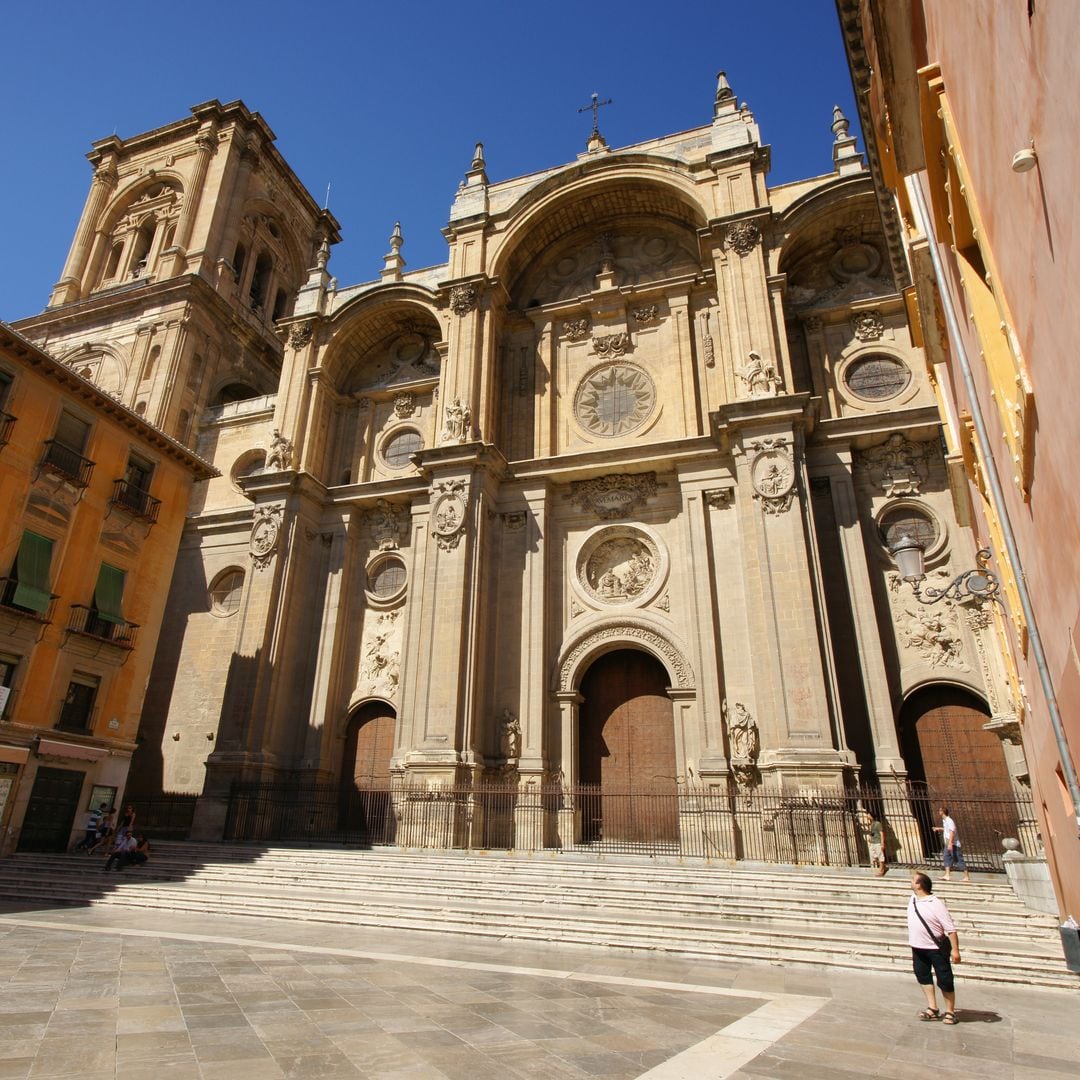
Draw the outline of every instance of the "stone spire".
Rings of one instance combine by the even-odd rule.
[[[465,186],[487,185],[489,181],[486,172],[486,164],[484,154],[484,148],[482,142],[476,142],[471,165],[465,177]]]
[[[403,237],[399,220],[395,225],[389,240],[390,250],[384,257],[384,266],[380,274],[382,281],[400,281],[402,277],[402,270],[406,264],[404,259],[401,255],[401,249],[403,245]]]
[[[717,85],[714,106],[714,118],[719,117],[722,113],[734,111],[735,107],[735,96],[725,72],[720,70],[717,75]]]
[[[834,134],[833,152],[834,170],[842,176],[864,172],[863,155],[857,151],[855,137],[849,134],[850,124],[838,105],[834,105],[831,129]]]

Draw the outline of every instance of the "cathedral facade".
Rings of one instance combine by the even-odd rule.
[[[953,508],[956,465],[943,450],[935,391],[905,299],[906,270],[844,117],[834,114],[832,173],[770,188],[769,155],[752,114],[720,77],[711,124],[614,151],[595,130],[576,161],[524,177],[491,183],[479,144],[449,212],[447,263],[410,272],[396,227],[377,280],[341,286],[328,267],[339,224],[309,196],[276,150],[267,124],[239,103],[197,105],[190,118],[132,139],[95,143],[93,185],[64,273],[46,312],[18,326],[216,465],[222,477],[201,483],[190,508],[146,702],[128,791],[198,794],[197,835],[221,836],[233,783],[305,778],[344,789],[404,780],[416,785],[537,784],[645,792],[689,783],[714,792],[812,793],[859,783],[887,790],[917,779],[940,791],[1021,783],[1025,769],[992,612],[953,601],[928,606],[898,574],[890,549],[902,536],[919,541],[932,585],[974,565],[977,541]],[[552,843],[580,839],[581,817],[553,810]]]

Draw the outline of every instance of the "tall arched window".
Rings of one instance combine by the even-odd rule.
[[[102,280],[109,281],[115,278],[118,274],[124,247],[123,240],[118,240],[112,245]]]
[[[131,278],[138,278],[144,276],[148,270],[148,263],[157,227],[157,222],[151,219],[143,223],[139,228],[135,236],[129,266],[129,270]]]
[[[250,304],[253,310],[258,310],[264,307],[272,269],[272,259],[266,251],[260,253],[256,261],[249,291]]]

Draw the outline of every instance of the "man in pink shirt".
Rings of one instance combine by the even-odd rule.
[[[909,943],[912,949],[913,967],[916,979],[924,991],[928,1007],[918,1014],[921,1020],[928,1021],[940,1019],[947,1025],[956,1025],[954,978],[951,965],[961,962],[957,930],[946,905],[940,898],[932,894],[932,880],[925,874],[917,872],[912,877],[912,894],[907,913]],[[946,1006],[946,1010],[943,1014],[938,1011],[934,983],[935,974]]]

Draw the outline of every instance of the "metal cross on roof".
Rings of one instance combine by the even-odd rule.
[[[578,113],[583,113],[591,110],[593,115],[593,126],[592,135],[598,135],[598,108],[614,103],[612,99],[608,99],[604,101],[599,101],[599,95],[595,92],[591,94],[591,103],[583,107],[579,108]]]

